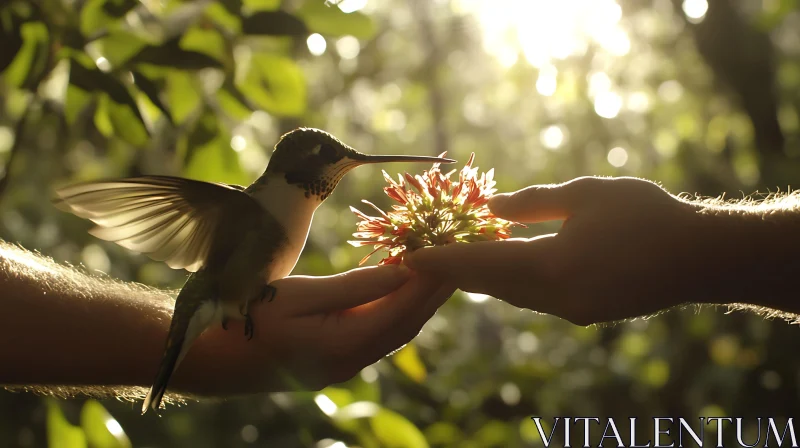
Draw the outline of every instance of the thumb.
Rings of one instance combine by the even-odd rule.
[[[530,186],[515,192],[495,195],[488,201],[488,206],[495,215],[506,220],[531,223],[567,219],[592,200],[596,195],[597,189],[602,188],[608,180],[603,178],[593,177],[582,177],[560,184],[538,185]]]

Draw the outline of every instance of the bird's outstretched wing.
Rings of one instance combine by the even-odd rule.
[[[89,232],[100,239],[114,242],[133,251],[144,253],[155,260],[164,261],[171,267],[195,272],[202,267],[208,256],[214,239],[215,231],[226,218],[230,221],[232,216],[244,216],[260,207],[240,187],[167,176],[145,176],[116,180],[91,182],[68,186],[56,190],[55,205],[59,208],[92,221],[98,225]]]

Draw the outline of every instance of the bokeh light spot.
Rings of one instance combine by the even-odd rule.
[[[341,11],[348,14],[363,9],[367,5],[368,1],[366,0],[341,0],[337,5]]]
[[[693,23],[697,23],[703,20],[708,10],[709,6],[707,0],[684,0],[682,4],[682,8],[687,18]]]
[[[237,152],[240,152],[245,149],[247,143],[245,137],[241,135],[235,135],[231,140],[230,144],[232,149]]]
[[[307,39],[307,45],[310,53],[315,56],[319,56],[325,53],[327,47],[327,43],[324,37],[317,33],[315,33],[310,35]]]
[[[360,51],[360,44],[357,38],[350,36],[344,36],[336,41],[336,49],[339,55],[344,59],[354,59],[359,55]]]
[[[520,333],[517,337],[517,344],[520,350],[525,353],[528,354],[534,353],[539,347],[539,341],[537,337],[532,333],[528,331]]]
[[[319,394],[314,397],[314,401],[323,413],[329,416],[333,415],[337,411],[338,407],[329,397],[323,394]]]
[[[101,71],[105,72],[109,72],[111,69],[111,65],[109,61],[104,57],[100,57],[95,60],[96,67],[97,66]]]
[[[379,375],[377,369],[371,366],[368,366],[361,370],[360,375],[363,380],[368,383],[372,383],[376,381]]]
[[[555,93],[557,86],[557,69],[551,65],[547,65],[540,70],[536,84],[536,88],[539,93],[545,96],[551,96]]]
[[[241,430],[240,434],[243,441],[247,443],[252,443],[256,442],[259,436],[259,432],[257,428],[253,425],[245,425]]]
[[[681,84],[677,81],[673,80],[669,80],[662,83],[658,88],[658,95],[665,101],[669,103],[673,103],[679,101],[683,94],[683,88]]]
[[[622,99],[619,94],[612,92],[604,92],[597,95],[594,101],[595,111],[600,117],[611,119],[616,117],[620,112],[622,105]]]
[[[521,392],[519,388],[515,383],[504,383],[500,390],[500,396],[504,403],[510,406],[513,406],[518,404],[521,398]]]
[[[118,438],[125,436],[125,433],[118,421],[113,418],[108,418],[105,422],[106,429],[114,436]]]
[[[469,300],[475,303],[481,303],[487,301],[490,296],[484,294],[474,293],[466,293],[467,296]]]
[[[608,152],[607,159],[609,163],[613,166],[618,168],[623,166],[627,163],[628,159],[628,153],[624,148],[620,147],[615,147]]]
[[[560,127],[556,125],[551,125],[541,131],[540,136],[541,143],[547,148],[553,150],[557,149],[563,144],[564,140],[564,134]]]

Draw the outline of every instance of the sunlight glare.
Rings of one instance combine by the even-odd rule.
[[[684,13],[691,22],[697,23],[701,22],[704,18],[708,10],[709,6],[707,0],[684,0],[682,4],[682,8]]]
[[[605,33],[597,38],[602,47],[615,56],[624,56],[630,51],[631,43],[626,32],[617,28]]]
[[[25,267],[44,273],[54,273],[55,271],[46,265],[37,261],[34,257],[28,256],[24,253],[20,253],[19,251],[11,250],[0,247],[0,258],[4,258]]]
[[[628,155],[627,151],[623,148],[619,147],[615,147],[608,152],[607,159],[610,164],[615,167],[619,168],[623,166],[627,163],[628,159]]]
[[[622,99],[619,94],[612,92],[604,92],[599,94],[595,97],[594,104],[595,112],[601,117],[611,119],[616,117],[619,113],[622,106]]]
[[[590,75],[589,80],[589,85],[588,92],[590,97],[595,97],[600,94],[610,91],[612,86],[612,83],[608,75],[604,72],[597,72]]]
[[[564,140],[564,134],[560,127],[556,125],[552,125],[541,131],[540,136],[540,140],[543,145],[547,148],[553,150],[558,149],[562,144]]]
[[[547,65],[541,68],[536,84],[536,88],[539,93],[544,96],[551,96],[555,93],[557,86],[557,69],[551,65]]]
[[[307,45],[310,53],[315,56],[319,56],[325,53],[327,47],[327,43],[324,37],[317,33],[315,33],[310,35],[307,39]]]
[[[484,48],[504,66],[509,67],[512,51],[521,50],[526,60],[534,67],[541,68],[555,60],[561,60],[571,56],[583,55],[590,41],[598,43],[610,54],[618,56],[629,53],[631,43],[626,32],[619,25],[623,11],[616,0],[457,0],[452,3],[454,11],[472,14],[478,21],[482,31]]]

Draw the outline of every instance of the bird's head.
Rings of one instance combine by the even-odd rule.
[[[306,198],[315,196],[323,201],[329,196],[343,176],[357,166],[374,163],[397,162],[454,163],[451,159],[423,156],[381,155],[369,155],[358,152],[327,132],[310,128],[300,128],[284,134],[276,145],[265,174],[272,176],[284,176],[287,183],[305,190]]]

